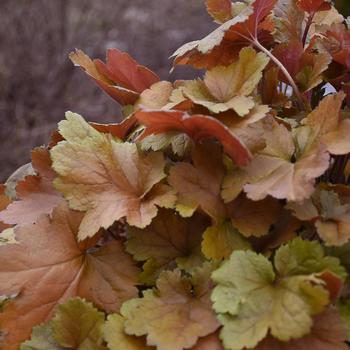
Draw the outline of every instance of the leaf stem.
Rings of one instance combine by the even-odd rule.
[[[297,98],[301,109],[309,110],[309,109],[306,105],[301,93],[294,80],[285,67],[272,53],[261,44],[258,40],[255,39],[251,41],[255,46],[267,55],[281,70],[289,82],[289,83],[292,87]]]
[[[315,13],[313,13],[309,15],[304,31],[302,41],[304,48],[305,46],[306,42],[309,31],[313,21],[313,19],[315,15]]]

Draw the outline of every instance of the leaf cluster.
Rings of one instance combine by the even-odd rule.
[[[17,170],[0,189],[0,347],[7,350],[96,350],[180,350],[184,349],[201,350],[345,350],[350,336],[350,136],[350,23],[326,0],[255,0],[240,2],[225,0],[206,0],[206,8],[218,27],[203,39],[186,44],[174,53],[174,66],[185,64],[204,69],[195,80],[161,81],[157,75],[120,50],[108,49],[106,61],[91,59],[80,50],[71,53],[70,59],[123,108],[123,122],[112,124],[94,123],[68,111],[46,146],[33,149],[31,163]]]

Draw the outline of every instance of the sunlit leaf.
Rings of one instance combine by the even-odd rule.
[[[248,97],[256,87],[262,77],[262,71],[267,65],[269,61],[268,57],[263,53],[256,53],[254,49],[248,47],[241,50],[239,56],[239,60],[228,66],[217,66],[206,73],[204,81],[199,80],[186,82],[183,89],[183,94],[195,103],[204,106],[214,113],[224,112],[228,110],[234,110],[238,115],[243,116],[248,114],[251,109],[255,106],[254,100]]]
[[[271,262],[265,257],[249,251],[243,252],[234,252],[229,259],[218,270],[214,271],[212,277],[217,284],[212,295],[213,307],[219,315],[219,319],[223,326],[221,333],[221,338],[226,349],[235,349],[252,348],[268,335],[268,331],[276,338],[283,341],[287,341],[307,335],[311,331],[313,323],[312,316],[321,312],[329,302],[329,291],[323,287],[324,282],[317,274],[320,270],[320,266],[316,266],[304,264],[305,269],[293,270],[289,264],[295,258],[299,259],[300,255],[299,248],[288,245],[281,248],[286,252],[278,250],[274,261],[275,271]],[[289,260],[285,260],[285,252],[290,253]],[[304,249],[304,242],[297,243]],[[305,250],[311,248],[306,245]],[[325,263],[326,270],[329,264]]]
[[[146,227],[157,212],[157,205],[168,207],[172,205],[175,199],[174,195],[168,186],[159,183],[165,176],[164,170],[165,162],[162,153],[141,154],[134,143],[122,143],[108,134],[99,133],[80,116],[72,113],[67,113],[67,120],[60,123],[60,132],[65,139],[51,150],[54,168],[59,175],[54,184],[57,189],[64,194],[73,209],[86,211],[79,230],[79,239],[93,236],[101,227],[108,228],[117,220],[126,217],[129,224],[139,227]]]

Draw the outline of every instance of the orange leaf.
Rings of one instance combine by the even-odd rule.
[[[206,0],[206,5],[208,13],[212,16],[214,20],[218,21],[219,23],[223,23],[227,21],[232,18],[232,1],[230,0]]]
[[[93,302],[97,306],[109,312],[115,312],[119,310],[122,302],[137,295],[136,283],[138,274],[138,270],[130,256],[125,253],[121,242],[115,241],[104,246],[91,249],[91,244],[77,244],[77,231],[83,214],[71,211],[63,205],[55,209],[51,221],[47,215],[42,217],[34,224],[16,228],[15,233],[18,243],[0,246],[0,295],[19,295],[6,304],[0,316],[0,328],[5,332],[5,336],[1,341],[2,348],[9,350],[18,350],[19,343],[30,337],[32,327],[50,319],[57,305],[74,296],[79,296]]]
[[[216,144],[198,144],[194,150],[192,156],[193,164],[184,162],[178,163],[171,168],[168,181],[173,188],[177,191],[178,195],[177,210],[184,216],[191,216],[195,210],[199,207],[206,213],[215,220],[219,221],[226,216],[226,208],[220,195],[221,187],[225,171],[220,150]]]
[[[122,122],[118,123],[106,124],[102,124],[91,122],[89,124],[98,131],[104,133],[110,134],[122,140],[126,137],[135,125],[137,121],[133,114],[131,116],[123,120]]]
[[[114,49],[109,49],[107,52],[107,64],[98,59],[93,61],[84,53],[80,50],[71,53],[70,58],[75,65],[80,67],[89,75],[90,75],[101,88],[114,99],[122,105],[134,104],[138,98],[141,92],[148,88],[153,84],[159,81],[159,77],[153,72],[147,68],[138,64],[131,56],[124,52]]]
[[[316,142],[312,142],[304,143],[302,129],[297,131],[294,138],[288,129],[271,118],[269,119],[265,118],[266,129],[264,135],[266,141],[266,145],[265,149],[256,154],[252,161],[245,169],[248,181],[248,185],[244,185],[244,189],[249,199],[256,200],[260,200],[264,198],[268,195],[278,199],[286,199],[290,201],[302,201],[310,196],[314,190],[314,185],[317,177],[322,175],[327,169],[329,165],[329,154],[326,148],[322,143]],[[297,147],[301,150],[296,154]]]
[[[206,138],[214,137],[220,141],[223,146],[225,151],[238,165],[243,166],[249,163],[251,159],[251,154],[244,144],[223,124],[217,120],[211,117],[202,115],[188,115],[187,113],[176,111],[137,111],[135,116],[139,122],[146,126],[144,132],[140,135],[139,139],[143,139],[149,135],[162,133],[176,130],[187,134],[195,141],[199,141]]]
[[[253,4],[243,9],[243,11],[236,16],[219,27],[203,39],[186,44],[178,49],[173,55],[175,58],[174,65],[181,64],[190,64],[198,68],[211,68],[218,65],[228,65],[233,61],[240,50],[244,47],[250,45],[253,40],[258,39],[261,43],[270,42],[271,38],[270,34],[274,28],[274,24],[268,17],[278,0],[255,0]]]
[[[16,190],[19,200],[14,201],[4,210],[0,214],[0,220],[8,224],[23,224],[34,223],[42,214],[51,214],[53,209],[59,205],[64,200],[60,193],[55,190],[52,183],[56,175],[56,174],[51,167],[51,161],[49,151],[44,148],[37,148],[32,151],[32,165],[38,175],[31,175],[27,176],[16,185]]]
[[[344,66],[348,69],[350,69],[350,30],[342,23],[337,23],[339,24],[334,24],[326,31],[322,37],[321,43],[324,47],[332,56],[334,61]]]
[[[297,0],[297,5],[304,11],[310,13],[308,14],[313,14],[319,11],[326,11],[331,9],[332,8],[331,4],[329,0]]]
[[[0,186],[0,211],[5,210],[11,202],[11,200],[5,195],[6,186],[2,184]],[[5,224],[4,222],[0,221],[0,233],[7,228],[8,228],[12,225]]]
[[[243,195],[240,195],[236,200],[231,203],[230,208],[231,215],[230,215],[233,226],[238,229],[240,233],[247,237],[253,236],[260,237],[268,234],[271,226],[277,222],[277,220],[281,213],[282,208],[278,200],[271,197],[268,197],[260,201],[251,201]]]

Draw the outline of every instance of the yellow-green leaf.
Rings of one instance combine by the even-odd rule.
[[[158,349],[171,350],[180,350],[194,346],[199,338],[211,334],[217,329],[219,325],[211,306],[210,297],[212,286],[210,279],[211,265],[205,265],[194,273],[191,278],[187,277],[181,277],[181,270],[167,271],[162,273],[157,282],[157,289],[144,291],[142,298],[134,299],[127,301],[123,306],[121,312],[125,319],[125,330],[127,334],[139,336],[147,335],[147,344],[157,346]]]

